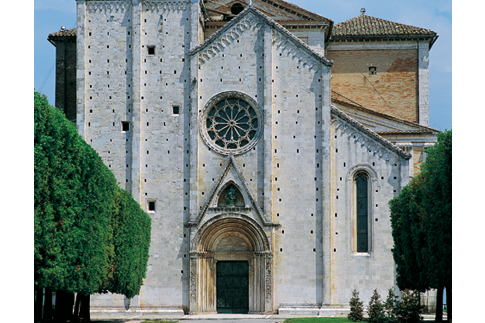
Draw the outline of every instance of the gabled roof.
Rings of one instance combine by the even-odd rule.
[[[358,16],[334,25],[332,33],[332,39],[351,38],[415,38],[430,38],[432,41],[430,48],[438,36],[437,33],[432,30],[398,23],[378,18],[363,14]]]
[[[244,19],[247,15],[252,14],[256,15],[269,25],[273,27],[278,31],[285,36],[296,45],[307,51],[317,59],[324,64],[328,66],[332,66],[334,62],[329,60],[323,55],[318,53],[291,33],[286,29],[276,22],[255,8],[251,4],[240,13],[236,17],[231,20],[222,28],[213,34],[201,44],[192,49],[188,54],[193,55],[205,49],[217,40],[221,36]]]
[[[440,131],[435,129],[404,120],[382,113],[368,109],[363,106],[348,99],[333,91],[331,101],[338,109],[373,131],[382,136],[403,134],[424,135],[432,135],[434,136]]]
[[[62,41],[75,42],[76,37],[77,33],[77,28],[73,28],[71,29],[62,29],[56,32],[49,34],[47,39],[52,45],[56,46],[56,42]]]
[[[252,5],[262,12],[276,21],[283,20],[302,20],[319,21],[332,22],[330,19],[283,0],[253,0]],[[204,4],[205,8],[211,11],[215,9],[214,13],[222,13],[231,14],[230,8],[234,3],[239,3],[246,7],[249,1],[241,0],[206,0]]]
[[[411,155],[406,153],[399,148],[395,145],[378,134],[370,129],[366,127],[333,105],[331,107],[331,112],[332,116],[340,118],[353,127],[366,135],[373,140],[377,142],[384,147],[389,150],[406,159],[410,159]]]
[[[330,19],[320,15],[283,0],[254,0],[250,1],[244,0],[205,0],[203,5],[205,21],[206,26],[216,26],[219,28],[225,24],[235,16],[231,11],[231,7],[237,4],[242,5],[245,9],[248,5],[248,1],[254,7],[265,15],[278,23],[284,27],[291,30],[300,28],[317,30],[324,32],[326,42],[330,37],[334,22]]]
[[[49,34],[49,37],[61,37],[76,36],[76,28],[72,28],[70,29],[66,29],[62,30],[62,29],[56,32]]]

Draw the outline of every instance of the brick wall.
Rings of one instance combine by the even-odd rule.
[[[333,61],[331,86],[332,90],[370,109],[412,122],[418,122],[418,58],[416,49],[359,49],[338,50],[328,49],[328,58]],[[376,67],[376,75],[370,75],[369,70],[371,66]]]

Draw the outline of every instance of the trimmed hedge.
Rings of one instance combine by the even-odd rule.
[[[139,292],[146,269],[150,239],[150,218],[129,195],[117,186],[115,177],[104,164],[97,154],[77,133],[76,127],[57,109],[49,105],[45,96],[35,92],[34,97],[34,226],[34,288],[47,288],[53,290],[87,295],[101,291],[110,291],[132,297]]]
[[[116,200],[118,213],[113,217],[112,224],[114,235],[114,252],[115,256],[112,264],[113,274],[106,291],[114,293],[123,294],[129,298],[139,294],[142,283],[146,273],[146,265],[148,261],[148,255],[150,240],[150,235],[151,219],[139,206],[133,199],[130,194],[125,191],[118,189]]]

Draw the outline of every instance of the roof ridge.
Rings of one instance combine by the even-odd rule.
[[[439,130],[426,126],[416,123],[400,119],[396,117],[380,112],[375,111],[367,108],[361,105],[359,105],[340,100],[336,98],[331,98],[332,101],[338,104],[343,104],[347,106],[352,109],[358,110],[362,110],[364,112],[378,116],[383,118],[410,126],[418,128],[424,128],[423,132],[424,131],[429,131],[440,132]]]
[[[300,10],[310,14],[327,20],[332,21],[331,19],[314,12],[311,11],[297,5],[284,0],[272,0],[270,1],[277,2],[284,3],[284,4],[294,8],[298,10]],[[262,0],[263,2],[267,2],[267,0]]]
[[[354,17],[334,25],[333,36],[370,36],[395,35],[404,35],[413,36],[417,35],[426,36],[424,35],[432,36],[436,36],[437,33],[428,28],[424,28],[398,22],[397,22],[364,14]]]
[[[76,36],[77,32],[77,27],[73,27],[75,28],[66,29],[62,30],[62,29],[56,32],[51,33],[47,36],[50,37],[57,37],[72,36]]]
[[[285,28],[263,13],[256,8],[252,5],[250,5],[230,21],[204,41],[203,43],[195,47],[189,51],[189,55],[193,55],[199,52],[207,47],[211,43],[221,35],[238,23],[248,12],[252,12],[266,21],[270,25],[287,36],[295,43],[300,46],[304,48],[319,59],[323,63],[328,66],[333,66],[333,61],[328,60],[326,57],[318,53],[306,44],[291,33]]]

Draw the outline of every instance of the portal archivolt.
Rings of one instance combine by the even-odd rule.
[[[221,214],[213,218],[200,227],[192,242],[191,248],[190,273],[191,277],[190,284],[190,312],[195,313],[215,313],[217,305],[216,266],[217,262],[238,261],[248,262],[249,268],[249,313],[256,313],[272,312],[272,255],[267,236],[261,227],[253,220],[241,214]]]

